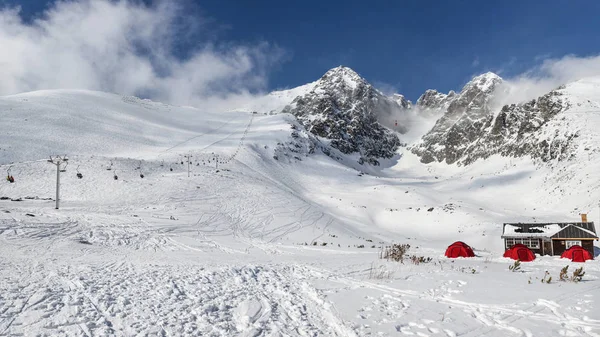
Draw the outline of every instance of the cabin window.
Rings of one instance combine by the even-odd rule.
[[[570,249],[569,248],[576,245],[581,246],[581,241],[575,240],[567,240],[566,243],[566,249]]]
[[[506,238],[506,248],[509,248],[516,244],[522,244],[526,246],[531,249],[539,249],[540,247],[539,243],[539,239],[525,238]]]

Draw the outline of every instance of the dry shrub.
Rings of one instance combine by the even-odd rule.
[[[369,273],[369,279],[392,279],[394,275],[394,272],[387,269],[385,265],[379,265],[375,266],[372,262],[371,267]]]
[[[428,263],[432,261],[432,258],[423,256],[412,255],[411,257],[410,255],[410,260],[413,264],[418,265],[422,263]]]
[[[383,248],[380,254],[380,258],[383,259],[390,260],[403,263],[405,255],[410,248],[410,244],[394,244],[391,246],[387,246]]]

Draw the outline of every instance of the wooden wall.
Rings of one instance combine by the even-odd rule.
[[[556,255],[560,256],[566,249],[566,245],[565,240],[552,240],[553,242],[554,255]],[[580,240],[582,243],[582,247],[588,251],[594,256],[594,250],[593,241],[595,240]]]
[[[591,253],[592,257],[594,257],[594,243],[593,245],[594,240],[582,240],[582,247],[586,250]]]
[[[553,244],[553,252],[555,256],[560,256],[566,249],[566,245],[565,240],[552,240]]]

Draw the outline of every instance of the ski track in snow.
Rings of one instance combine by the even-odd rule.
[[[334,336],[347,336],[350,331],[336,316],[311,286],[306,283],[302,270],[292,266],[271,267],[267,266],[248,266],[211,268],[162,266],[144,270],[125,264],[82,268],[78,270],[69,269],[52,272],[41,266],[28,272],[34,272],[40,279],[35,287],[19,285],[18,277],[27,277],[17,270],[11,270],[14,278],[3,284],[3,293],[7,294],[0,309],[3,318],[0,324],[1,333],[13,331],[17,328],[24,332],[45,331],[47,335],[65,334],[102,336],[121,335],[204,335],[212,336],[307,335],[324,334]]]

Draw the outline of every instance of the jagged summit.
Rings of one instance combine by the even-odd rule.
[[[479,138],[485,125],[494,115],[491,104],[495,92],[503,82],[502,78],[490,71],[474,78],[466,84],[458,94],[445,95],[429,89],[416,103],[422,108],[431,109],[438,109],[444,111],[443,115],[429,132],[423,136],[421,143],[413,148],[413,152],[421,156],[421,160],[426,163],[434,161],[444,161],[449,164],[455,163],[466,155],[470,144]]]
[[[406,99],[404,95],[395,93],[390,97],[399,104],[402,108],[407,109],[411,109],[412,107],[412,103],[411,101]]]
[[[476,76],[464,86],[462,92],[469,88],[475,87],[484,92],[489,92],[493,91],[498,84],[502,83],[503,79],[495,73],[491,72],[486,72],[486,73]]]
[[[367,81],[351,68],[344,66],[339,66],[329,70],[320,78],[319,82],[325,82],[332,85],[342,87],[346,87],[351,89],[355,89],[361,85],[368,84]]]
[[[449,104],[456,94],[454,91],[450,91],[448,94],[444,94],[437,91],[437,90],[430,89],[423,93],[416,102],[416,106],[421,109],[425,109],[436,110],[441,109],[446,110]]]
[[[323,78],[335,75],[346,75],[356,77],[360,77],[360,75],[355,71],[351,68],[346,66],[341,65],[328,70],[323,76]]]
[[[377,165],[379,158],[390,158],[394,156],[400,142],[396,134],[382,125],[380,120],[387,120],[396,115],[405,108],[396,99],[385,96],[370,84],[353,70],[344,66],[339,66],[328,71],[317,81],[313,89],[304,95],[296,97],[283,111],[294,115],[305,129],[315,135],[329,140],[332,147],[346,154],[356,153],[360,154],[359,162],[367,162]],[[400,125],[400,131],[404,131]]]
[[[426,90],[425,93],[420,96],[416,103],[416,106],[422,109],[437,110],[442,110],[447,111],[452,103],[455,101],[460,101],[453,109],[465,107],[477,97],[483,95],[489,95],[497,88],[499,84],[503,82],[502,78],[493,72],[486,72],[486,73],[476,76],[466,84],[458,94],[452,90],[447,94],[445,94],[433,89]]]
[[[502,107],[491,104],[491,100],[505,89],[502,78],[493,73],[489,72],[478,76],[469,81],[448,107],[444,115],[437,121],[435,125],[411,150],[421,157],[422,162],[427,163],[435,161],[468,165],[478,160],[499,154],[503,156],[520,157],[527,157],[544,162],[554,163],[571,160],[582,154],[584,158],[590,155],[593,136],[596,132],[596,127],[589,112],[600,108],[598,93],[600,79],[586,79],[570,83],[530,101],[506,105]],[[580,117],[585,114],[585,120]]]

